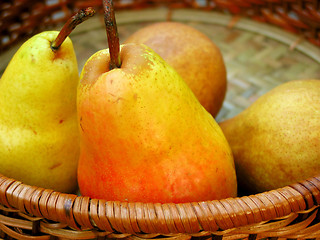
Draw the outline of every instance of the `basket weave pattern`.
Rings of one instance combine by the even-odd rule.
[[[42,188],[29,186],[10,178],[0,176],[0,229],[5,233],[23,240],[21,236],[26,229],[36,236],[41,233],[42,237],[52,235],[73,239],[89,239],[104,235],[109,238],[120,238],[134,236],[142,238],[152,238],[161,236],[178,236],[182,238],[213,236],[227,237],[224,239],[233,239],[246,238],[253,239],[265,237],[310,238],[320,237],[320,215],[319,211],[320,197],[320,176],[279,189],[264,193],[236,198],[210,201],[179,204],[162,204],[140,203],[114,202],[89,198],[70,194],[65,194]],[[9,228],[19,229],[20,233]]]
[[[286,187],[268,192],[243,197],[220,200],[179,204],[164,204],[111,202],[70,194],[61,193],[50,190],[24,184],[16,180],[0,175],[0,238],[29,239],[85,239],[124,238],[132,239],[151,238],[161,238],[184,239],[197,238],[204,239],[208,238],[217,239],[260,239],[264,238],[277,239],[313,239],[320,238],[320,175]],[[175,1],[145,0],[131,1],[120,0],[114,1],[116,10],[128,9],[132,10],[148,8],[165,7],[169,9],[186,8],[194,8],[206,11],[217,11],[230,15],[234,15],[234,22],[241,15],[257,21],[269,23],[280,27],[295,34],[320,47],[320,2],[315,0],[298,1],[288,0],[256,0],[238,1],[216,0],[197,1],[193,0]],[[64,22],[77,9],[89,6],[101,9],[101,0],[82,1],[64,0],[48,1],[15,0],[15,1],[0,1],[0,52],[8,49],[20,41],[40,31],[51,28]]]
[[[213,0],[200,1],[192,0],[167,0],[163,1],[159,0],[139,0],[135,1],[115,0],[114,3],[116,10],[127,9],[137,9],[161,6],[165,5],[171,8],[193,8],[202,9],[208,11],[212,10],[226,12],[230,14],[246,16],[258,21],[267,22],[300,35],[316,45],[320,46],[320,16],[319,12],[320,4],[318,0],[293,1],[291,0],[251,0],[243,1]],[[65,22],[76,9],[92,6],[97,8],[101,8],[101,0],[82,1],[67,0],[45,1],[19,0],[13,1],[0,1],[0,51],[7,49],[13,44],[22,39],[32,35],[46,28],[54,26],[62,22]]]

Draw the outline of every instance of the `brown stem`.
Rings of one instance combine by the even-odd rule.
[[[120,48],[119,37],[117,27],[114,10],[113,4],[112,0],[103,0],[104,16],[104,20],[105,22],[108,41],[110,57],[110,62],[109,69],[111,70],[115,68],[120,68],[121,64],[120,55]]]
[[[68,20],[60,31],[57,37],[51,44],[51,49],[54,51],[56,51],[62,44],[67,37],[68,37],[75,27],[84,21],[91,17],[95,14],[95,10],[91,7],[88,7],[88,8],[80,10],[72,16]]]

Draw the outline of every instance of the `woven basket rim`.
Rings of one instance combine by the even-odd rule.
[[[161,209],[167,214],[164,219],[170,219],[174,222],[193,222],[197,219],[198,228],[192,227],[188,229],[185,225],[182,227],[183,231],[191,234],[195,234],[201,232],[215,232],[228,230],[252,225],[267,221],[275,220],[289,215],[293,213],[297,213],[318,208],[320,203],[320,174],[306,180],[273,190],[246,196],[239,197],[188,203],[152,203],[109,201],[73,194],[59,192],[49,189],[28,185],[14,179],[6,177],[0,174],[0,204],[9,209],[14,209],[31,216],[38,217],[67,224],[70,227],[76,229],[91,229],[96,228],[104,231],[108,230],[125,234],[137,234],[142,233],[167,234],[173,232],[144,231],[143,227],[136,232],[127,229],[120,225],[127,221],[131,222],[136,221],[137,216],[128,214],[133,207],[135,212],[154,212],[155,216],[148,218],[149,224],[155,226],[160,223],[161,216],[156,216],[155,209]],[[109,220],[109,226],[102,226],[100,222],[102,216],[113,218],[114,222]],[[234,223],[232,220],[243,215],[247,216],[247,223]],[[205,219],[211,219],[210,224],[205,224]],[[266,213],[272,210],[273,214]],[[175,233],[180,233],[177,228]],[[106,208],[102,207],[104,203]]]

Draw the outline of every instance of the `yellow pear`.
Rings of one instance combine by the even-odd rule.
[[[140,29],[128,38],[124,43],[140,43],[149,46],[177,71],[194,93],[205,109],[215,117],[221,108],[225,97],[227,85],[226,73],[226,69],[221,51],[212,40],[203,33],[196,29],[183,23],[175,22],[158,22]]]
[[[79,136],[76,107],[76,94],[79,77],[77,61],[71,40],[67,37],[71,24],[61,30],[61,34],[56,31],[48,31],[37,34],[25,42],[18,50],[10,61],[1,78],[0,83],[0,173],[28,184],[64,192],[73,192],[77,187],[77,180],[76,176],[79,153]]]
[[[233,118],[220,123],[222,129],[232,149],[236,166],[239,185],[244,189],[250,190],[252,192],[261,192],[285,186],[312,177],[320,172],[320,80],[297,80],[284,83],[262,96],[248,108],[238,115]]]

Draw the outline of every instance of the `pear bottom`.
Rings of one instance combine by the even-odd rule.
[[[22,182],[22,183],[34,186],[51,189],[61,192],[70,193],[74,193],[77,189],[77,168],[79,153],[77,122],[73,119],[59,124],[62,126],[53,127],[54,130],[48,131],[37,131],[37,129],[5,128],[3,125],[0,125],[0,154],[1,158],[0,165],[0,173],[6,176]]]

